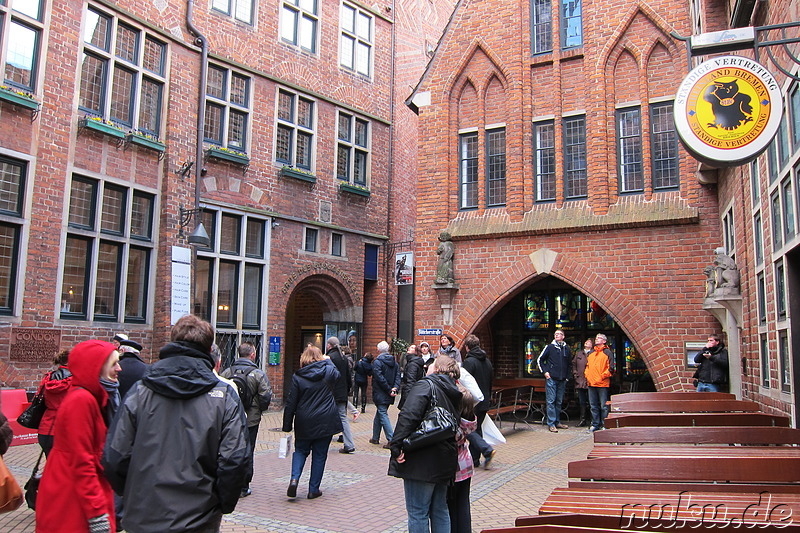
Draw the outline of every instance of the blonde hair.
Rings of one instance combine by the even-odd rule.
[[[300,368],[304,367],[314,362],[323,360],[323,355],[320,349],[313,345],[308,347],[307,347],[300,357]]]
[[[447,355],[440,355],[436,357],[434,364],[434,372],[440,374],[445,374],[456,380],[460,378],[460,369],[457,362],[454,359]]]

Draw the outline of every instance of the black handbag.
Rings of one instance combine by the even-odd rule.
[[[452,412],[450,401],[445,397],[442,402],[437,395],[437,388],[432,382],[428,381],[431,388],[431,399],[429,407],[418,428],[402,441],[402,448],[404,452],[412,451],[425,448],[447,439],[454,439],[459,425],[459,420]]]
[[[45,451],[42,450],[32,472],[31,476],[24,486],[25,495],[24,495],[26,503],[30,509],[35,509],[36,501],[39,485],[42,475],[38,472],[41,459]]]
[[[43,387],[40,388],[32,399],[30,406],[17,417],[17,422],[24,427],[31,429],[38,429],[39,426],[46,409]]]

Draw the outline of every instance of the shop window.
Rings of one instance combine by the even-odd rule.
[[[133,129],[156,137],[160,135],[164,89],[166,82],[166,44],[147,33],[91,6],[87,6],[85,13],[85,28],[79,92],[79,108],[88,114],[102,118],[127,129]]]
[[[107,321],[144,322],[149,318],[147,312],[150,275],[154,253],[154,244],[151,238],[152,218],[155,211],[155,195],[132,188],[75,175],[71,181],[68,217],[68,231],[65,243],[63,275],[61,293],[61,318]]]
[[[317,34],[319,21],[318,16],[318,0],[283,0],[281,9],[280,26],[281,38],[283,42],[290,44],[308,52],[316,53]]]

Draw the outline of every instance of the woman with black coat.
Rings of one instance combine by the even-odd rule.
[[[397,409],[402,409],[411,388],[418,380],[425,376],[425,368],[423,359],[418,353],[417,346],[412,344],[408,347],[406,357],[406,362],[401,382],[401,398]]]
[[[291,498],[296,497],[298,483],[308,455],[312,454],[311,471],[307,499],[313,499],[322,495],[320,488],[332,435],[342,432],[342,425],[332,391],[335,383],[339,376],[339,372],[329,358],[325,357],[316,346],[309,346],[300,357],[300,368],[293,376],[284,411],[283,432],[291,432],[294,423],[295,447],[292,457],[291,479],[286,495]]]
[[[416,382],[411,388],[397,422],[393,437],[390,443],[391,455],[388,474],[404,480],[405,499],[408,516],[408,532],[413,533],[450,533],[450,518],[446,499],[448,487],[451,483],[458,468],[457,448],[455,438],[446,439],[424,448],[404,453],[402,441],[417,429],[431,405],[434,386],[439,405],[445,406],[458,421],[462,395],[455,382],[460,376],[460,370],[455,360],[447,356],[438,356],[434,364],[434,373]]]

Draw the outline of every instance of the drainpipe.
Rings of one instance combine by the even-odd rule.
[[[395,84],[396,31],[397,17],[395,0],[392,4],[391,60],[390,91],[390,121],[391,125],[389,135],[388,172],[387,186],[388,188],[387,200],[386,233],[391,243],[392,200],[393,196],[394,154],[394,134],[396,125],[395,112]],[[386,265],[386,293],[384,334],[383,337],[387,338],[389,329],[390,273],[390,265],[393,265],[393,258],[385,257],[384,260]],[[398,298],[395,307],[399,301],[399,291],[395,285],[395,291]]]
[[[193,16],[194,0],[187,0],[186,24],[189,31],[194,38],[194,44],[200,47],[201,51],[201,64],[199,85],[198,90],[197,113],[195,168],[195,192],[194,203],[195,215],[198,221],[200,216],[199,211],[200,186],[203,164],[203,136],[205,116],[205,90],[208,66],[208,42],[206,38],[193,24]]]

